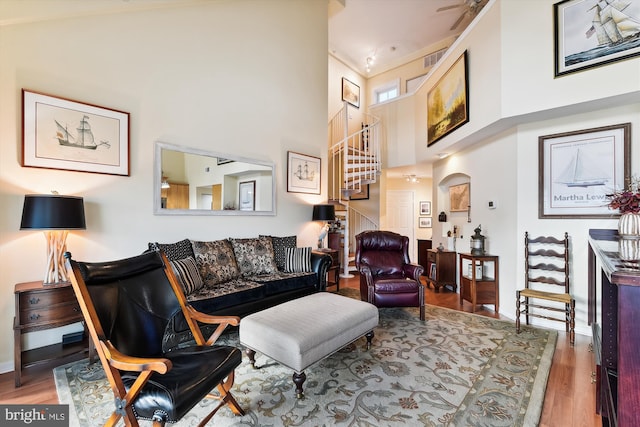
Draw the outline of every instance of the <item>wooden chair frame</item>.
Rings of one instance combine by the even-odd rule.
[[[516,332],[520,334],[520,315],[525,314],[526,324],[530,325],[530,317],[540,318],[553,321],[565,322],[565,329],[569,336],[571,345],[575,345],[575,300],[570,293],[569,266],[569,242],[568,233],[565,232],[563,239],[545,236],[529,238],[528,232],[525,232],[525,289],[517,290],[516,313]],[[532,284],[543,284],[561,287],[564,292],[555,292],[530,288]],[[563,313],[563,318],[532,312],[531,308],[559,313]],[[531,258],[543,258],[541,257],[562,260],[562,263],[531,262]],[[563,308],[545,305],[531,301],[538,300],[557,302],[564,305]],[[563,280],[548,276],[538,276],[533,274],[545,274],[545,272],[554,273],[559,273],[564,276]],[[531,245],[542,244],[549,246],[531,251]],[[559,248],[563,247],[562,251],[553,249],[554,245]]]
[[[134,413],[132,405],[142,388],[153,373],[164,374],[172,368],[171,360],[164,358],[144,358],[127,356],[116,349],[106,338],[90,295],[77,264],[70,262],[71,255],[67,252],[65,266],[85,320],[92,342],[97,343],[95,347],[114,395],[115,408],[109,419],[105,422],[104,426],[114,426],[122,417],[125,425],[135,427],[139,425]],[[197,345],[213,345],[227,326],[239,326],[240,318],[236,316],[214,316],[199,312],[189,305],[178,281],[164,253],[161,252],[164,270],[173,290]],[[220,400],[219,404],[200,422],[199,426],[204,426],[223,405],[227,404],[235,415],[245,415],[243,410],[230,392],[234,382],[234,370],[217,387],[219,395],[210,394],[206,397]],[[119,371],[141,372],[127,393]],[[218,325],[206,341],[197,322],[207,324]],[[165,421],[153,419],[153,426],[164,426]]]

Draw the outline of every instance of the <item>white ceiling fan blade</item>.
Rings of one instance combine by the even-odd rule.
[[[461,23],[464,18],[466,14],[466,12],[463,12],[460,16],[452,26],[450,29],[451,30],[455,30],[460,23]]]
[[[451,6],[441,7],[436,10],[436,12],[439,12],[453,9],[458,8],[464,5],[465,4],[458,4],[460,5],[455,5]]]

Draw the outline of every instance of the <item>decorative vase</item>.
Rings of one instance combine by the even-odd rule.
[[[618,232],[622,239],[636,239],[640,238],[640,214],[632,213],[625,213],[620,216],[618,226]]]
[[[640,239],[620,239],[618,243],[619,245],[619,258],[624,261],[636,261],[640,259]]]

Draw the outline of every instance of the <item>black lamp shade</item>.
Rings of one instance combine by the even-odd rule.
[[[82,197],[51,195],[25,195],[21,224],[19,229],[58,229],[63,230],[86,229],[83,199]]]
[[[334,205],[328,204],[323,204],[319,205],[313,205],[313,212],[312,221],[335,221],[335,210]]]

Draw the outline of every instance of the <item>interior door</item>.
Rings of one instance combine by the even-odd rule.
[[[413,191],[403,190],[391,190],[387,192],[386,202],[387,222],[387,230],[409,237],[409,253],[412,262],[417,262],[417,258],[415,250],[414,211],[414,195]]]

